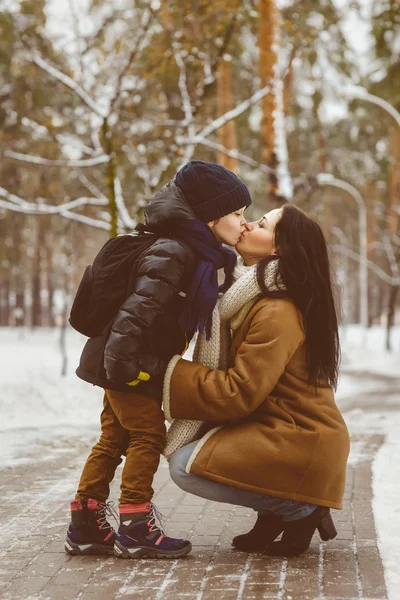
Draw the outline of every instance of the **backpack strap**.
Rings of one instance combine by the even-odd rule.
[[[142,223],[138,223],[135,228],[135,232],[141,233],[154,234],[159,234],[159,230],[156,229],[158,228],[148,226]],[[133,233],[129,235],[135,235],[135,233]]]

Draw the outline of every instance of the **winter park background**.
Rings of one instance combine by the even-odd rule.
[[[144,207],[155,191],[173,176],[179,166],[194,157],[217,162],[238,173],[250,187],[254,202],[247,214],[249,221],[289,200],[317,217],[329,242],[338,288],[343,359],[337,399],[352,434],[378,432],[386,437],[374,460],[373,510],[390,599],[400,598],[400,523],[398,503],[400,492],[400,394],[400,270],[400,8],[397,0],[257,0],[232,1],[152,0],[0,0],[0,153],[0,313],[1,383],[0,466],[2,479],[17,466],[50,458],[42,452],[43,439],[56,457],[85,437],[95,442],[102,391],[79,380],[74,374],[84,339],[66,324],[70,303],[82,273],[109,235],[131,230],[142,219]],[[351,462],[363,461],[363,443],[352,445]],[[361,405],[353,400],[366,395]],[[378,410],[376,398],[383,397]]]

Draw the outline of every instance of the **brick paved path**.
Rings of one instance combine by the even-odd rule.
[[[156,504],[168,518],[167,529],[169,534],[190,537],[194,549],[188,557],[178,560],[123,560],[110,557],[70,557],[63,552],[63,541],[69,516],[68,501],[73,495],[88,448],[80,439],[58,440],[59,453],[49,452],[45,443],[31,464],[7,469],[1,472],[0,500],[1,514],[0,545],[0,598],[7,600],[21,599],[60,600],[77,599],[105,600],[127,598],[150,600],[244,600],[251,599],[314,600],[387,599],[383,571],[378,551],[371,505],[371,461],[382,440],[380,436],[353,439],[363,458],[354,466],[349,466],[344,511],[332,511],[340,535],[326,545],[315,535],[309,552],[305,555],[287,560],[238,552],[231,547],[231,537],[252,527],[255,513],[246,509],[206,501],[184,493],[170,481],[166,464],[162,463],[156,477]],[[112,489],[112,498],[118,498],[118,481]],[[48,453],[54,457],[46,460]]]

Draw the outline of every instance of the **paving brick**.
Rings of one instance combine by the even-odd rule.
[[[188,594],[194,598],[195,598],[201,588],[202,582],[202,578],[196,578],[196,576],[190,576],[190,575],[186,578],[176,578],[169,582],[166,588],[166,594],[172,598],[176,597],[180,594]]]
[[[380,560],[379,551],[375,543],[373,546],[365,547],[359,547],[357,553],[357,558],[359,566],[361,584],[364,598],[369,598],[384,597],[386,592],[384,577],[383,571],[381,567]]]
[[[284,590],[287,596],[299,594],[300,589],[303,594],[306,594],[312,596],[318,596],[319,592],[319,554],[312,557],[314,558],[302,556],[289,559],[286,568],[284,583]]]
[[[72,583],[76,584],[80,583],[83,584],[91,577],[92,573],[91,569],[86,567],[81,567],[77,568],[62,568],[52,579],[52,585],[67,585],[72,582]]]
[[[252,582],[246,581],[245,589],[243,595],[244,599],[256,598],[273,597],[278,597],[279,591],[279,582],[267,582],[269,581]]]
[[[215,590],[205,591],[202,596],[202,600],[216,600],[216,596],[220,600],[237,600],[238,596],[238,592],[235,588],[235,590],[221,590],[217,592]]]
[[[78,597],[80,593],[82,588],[82,584],[75,584],[71,581],[69,585],[52,585],[50,582],[41,592],[38,600],[74,600]]]
[[[32,592],[38,592],[42,590],[50,580],[50,577],[38,576],[24,576],[13,579],[11,588],[10,592],[14,594],[20,594],[20,598],[24,594],[28,595]]]
[[[37,559],[31,562],[24,572],[25,575],[42,576],[52,577],[54,575],[60,570],[60,568],[70,561],[70,557],[65,554],[59,554],[45,553],[37,557]]]

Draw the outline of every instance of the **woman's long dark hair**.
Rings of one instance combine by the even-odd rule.
[[[291,204],[285,204],[275,229],[275,242],[276,254],[279,259],[279,270],[287,292],[268,292],[265,286],[264,279],[265,268],[270,261],[276,259],[276,255],[270,256],[258,263],[257,272],[258,282],[266,295],[277,297],[286,297],[292,300],[302,315],[306,338],[306,358],[309,371],[308,383],[315,386],[322,382],[328,382],[335,390],[337,385],[340,356],[340,349],[337,318],[332,290],[331,271],[326,242],[320,226],[300,209]]]

